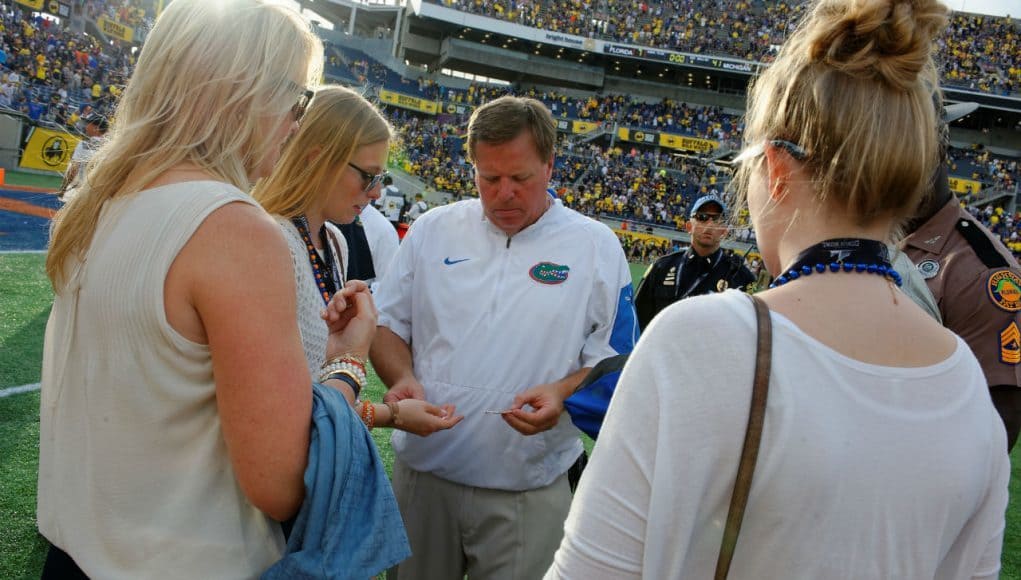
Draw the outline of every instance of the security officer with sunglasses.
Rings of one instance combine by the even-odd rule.
[[[726,205],[718,195],[711,194],[698,198],[691,208],[691,217],[688,226],[691,237],[691,245],[688,249],[663,256],[650,266],[639,285],[634,300],[640,327],[644,330],[655,315],[671,304],[685,298],[716,292],[721,292],[729,288],[742,289],[755,282],[756,278],[745,265],[742,258],[720,248],[721,241],[729,229],[725,222]]]

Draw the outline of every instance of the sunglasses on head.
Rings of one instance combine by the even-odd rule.
[[[722,223],[724,219],[723,214],[715,214],[701,213],[701,212],[693,215],[692,218],[699,222],[711,222]]]
[[[298,98],[297,102],[292,107],[291,111],[295,122],[299,122],[306,112],[309,104],[314,95],[314,91],[307,89],[302,89],[302,91]]]
[[[801,146],[790,141],[779,139],[774,139],[745,148],[738,156],[734,158],[733,163],[740,163],[755,158],[764,153],[766,143],[774,147],[780,148],[784,150],[794,159],[798,161],[805,161],[809,156],[808,152]]]
[[[384,170],[377,174],[370,173],[362,169],[349,161],[348,165],[357,172],[359,173],[363,181],[363,192],[367,192],[371,190],[381,183],[385,178],[389,176],[389,171]]]

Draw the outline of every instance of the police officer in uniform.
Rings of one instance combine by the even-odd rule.
[[[724,220],[726,209],[724,202],[717,195],[707,195],[698,199],[691,208],[689,226],[691,237],[691,248],[664,256],[650,266],[639,285],[634,300],[640,327],[644,330],[655,315],[671,304],[685,298],[715,292],[721,292],[729,288],[743,289],[755,282],[756,278],[745,265],[742,258],[721,248],[719,244],[729,229]]]
[[[900,245],[914,263],[937,301],[944,325],[964,339],[979,360],[988,382],[993,402],[1005,424],[1010,448],[1016,443],[1021,425],[1021,335],[1018,318],[1021,307],[1021,269],[1009,250],[991,233],[962,208],[950,188],[945,165],[936,177],[934,194],[908,229],[911,233]]]

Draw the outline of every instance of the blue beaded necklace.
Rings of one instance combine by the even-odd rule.
[[[899,273],[895,271],[889,260],[889,255],[886,245],[881,241],[857,238],[841,238],[827,240],[809,247],[798,255],[793,264],[788,268],[769,285],[771,289],[802,277],[830,272],[862,273],[880,275],[891,280],[898,286],[902,286],[902,279]]]

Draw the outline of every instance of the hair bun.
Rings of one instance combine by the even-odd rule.
[[[816,4],[804,25],[809,60],[819,62],[851,75],[867,78],[877,78],[898,89],[907,90],[916,83],[919,75],[931,60],[933,40],[947,24],[948,8],[936,0],[822,0]]]

